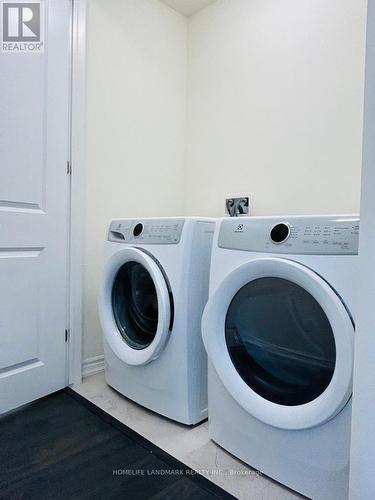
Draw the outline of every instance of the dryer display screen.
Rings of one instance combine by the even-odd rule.
[[[264,398],[277,404],[291,406],[302,405],[315,399],[325,391],[331,380],[335,369],[336,355],[334,335],[329,321],[322,308],[312,295],[300,286],[285,279],[271,278],[258,278],[242,287],[234,297],[228,309],[225,326],[225,337],[231,360],[239,374],[249,387]]]
[[[154,283],[149,273],[140,263],[134,262],[127,262],[119,270],[114,281],[112,293],[112,303],[114,318],[119,331],[122,336],[129,346],[135,349],[143,349],[149,346],[153,340],[156,334],[158,325],[158,305],[157,294]]]

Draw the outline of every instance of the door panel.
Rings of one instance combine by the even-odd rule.
[[[1,82],[2,97],[1,98],[3,118],[0,123],[0,144],[3,166],[8,166],[7,175],[3,177],[0,187],[0,202],[1,206],[17,207],[26,205],[30,208],[42,208],[45,188],[45,148],[44,142],[46,130],[47,118],[41,111],[45,109],[46,87],[47,83],[46,74],[48,70],[46,55],[1,54],[1,61],[2,73],[5,81]],[[19,64],[15,64],[15,59],[19,59]],[[8,168],[13,165],[17,165],[17,168]]]
[[[38,327],[39,291],[41,287],[40,280],[40,250],[16,250],[0,252],[0,276],[10,275],[12,279],[0,281],[0,324],[2,351],[5,355],[0,358],[0,370],[8,370],[21,363],[26,363],[39,357],[39,332]]]
[[[67,0],[45,0],[45,37],[43,53],[0,53],[0,176],[0,392],[0,414],[66,386],[66,355],[65,332],[67,321],[67,267],[69,178],[66,171],[66,162],[69,157],[70,53],[70,32],[71,2]]]

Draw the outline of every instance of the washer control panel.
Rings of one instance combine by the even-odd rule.
[[[268,253],[310,255],[358,255],[359,237],[359,217],[335,217],[323,216],[321,217],[293,217],[286,219],[263,217],[256,217],[237,220],[229,219],[222,222],[219,235],[219,247],[223,248]]]
[[[179,244],[184,224],[184,219],[165,219],[133,220],[125,219],[123,220],[114,220],[110,225],[108,237],[109,241],[132,244],[146,244],[150,245],[157,244]]]

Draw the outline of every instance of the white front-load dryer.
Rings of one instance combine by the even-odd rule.
[[[107,383],[123,395],[151,410],[184,424],[195,424],[207,417],[207,360],[201,336],[201,316],[208,297],[210,258],[215,222],[210,219],[187,218],[139,219],[115,220],[111,222],[105,249],[105,262],[99,301],[99,313],[104,338],[105,372]]]
[[[203,339],[209,358],[209,430],[211,438],[224,448],[250,465],[283,484],[313,499],[344,500],[348,495],[348,467],[349,463],[356,278],[357,280],[359,218],[355,216],[312,216],[308,217],[261,217],[223,220],[217,224],[212,251],[209,299],[202,320]]]

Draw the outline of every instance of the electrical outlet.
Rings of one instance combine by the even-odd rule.
[[[225,202],[225,213],[231,217],[247,216],[251,214],[251,195],[235,195],[231,196],[227,196]]]

